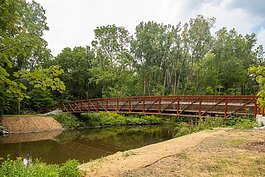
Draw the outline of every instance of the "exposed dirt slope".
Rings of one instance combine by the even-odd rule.
[[[17,116],[7,117],[3,117],[2,122],[2,124],[9,132],[14,133],[21,133],[40,132],[57,130],[61,130],[62,128],[61,124],[59,123],[51,117],[43,116],[39,116],[35,115],[33,116]]]
[[[148,166],[123,173],[121,176],[125,176],[130,177],[134,176],[167,177],[167,176],[192,177],[196,176],[201,177],[210,177],[214,176],[227,177],[248,177],[252,176],[259,177],[265,176],[265,131],[248,131],[232,130],[206,139],[196,147],[186,150],[182,152],[162,159]]]
[[[192,148],[198,145],[207,138],[211,137],[216,136],[225,132],[225,130],[215,130],[211,131],[205,131],[184,136],[159,143],[150,145],[140,148],[132,150],[125,152],[119,152],[115,154],[81,165],[80,168],[85,171],[87,176],[122,176],[131,171],[145,168],[160,161],[160,160],[182,152],[190,148]]]

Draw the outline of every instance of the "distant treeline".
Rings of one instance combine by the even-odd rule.
[[[0,106],[2,111],[13,113],[20,110],[27,110],[40,111],[45,107],[49,107],[66,100],[71,100],[92,98],[140,95],[163,95],[236,94],[255,94],[258,89],[258,85],[248,72],[248,68],[253,65],[257,66],[263,64],[265,56],[263,46],[257,46],[257,41],[254,33],[243,36],[234,29],[230,30],[223,28],[214,30],[215,18],[205,18],[201,14],[184,24],[179,23],[174,25],[151,22],[143,22],[136,26],[134,34],[130,34],[125,28],[112,25],[97,27],[94,31],[95,37],[91,44],[84,47],[65,48],[56,56],[52,56],[50,51],[47,47],[47,43],[43,38],[43,31],[48,30],[45,13],[42,7],[34,1],[29,3],[23,0],[6,0],[1,5],[0,11],[1,15],[0,20],[1,25],[0,30],[0,60]]]

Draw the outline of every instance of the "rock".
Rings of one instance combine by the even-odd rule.
[[[265,126],[261,127],[260,126],[260,130],[265,130]]]
[[[8,132],[8,131],[4,126],[0,125],[0,134],[7,134],[11,132]]]
[[[260,125],[265,125],[265,116],[260,115],[256,115],[256,122]]]
[[[254,127],[254,130],[265,130],[265,126],[261,126],[263,127]]]
[[[56,109],[56,110],[43,114],[39,114],[42,116],[55,115],[63,113],[62,112],[62,110]]]

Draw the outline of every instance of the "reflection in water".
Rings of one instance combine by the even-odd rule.
[[[76,159],[82,162],[84,162],[114,153],[118,151],[123,151],[166,140],[172,138],[172,127],[168,126],[145,126],[141,127],[117,127],[97,129],[67,131],[65,131],[57,136],[53,136],[52,139],[44,140],[37,140],[24,142],[20,141],[16,138],[8,137],[8,142],[5,137],[0,144],[0,157],[6,157],[9,153],[11,158],[15,158],[20,156],[25,158],[25,162],[27,163],[31,160],[36,158],[48,163],[62,163],[70,159]],[[26,140],[22,138],[19,140]],[[11,141],[13,138],[14,142]]]

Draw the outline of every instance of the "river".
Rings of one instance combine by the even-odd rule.
[[[8,156],[12,159],[18,157],[22,157],[24,162],[27,163],[32,161],[32,159],[39,159],[43,162],[60,164],[70,159],[75,159],[82,163],[94,159],[100,158],[114,153],[120,151],[124,151],[167,140],[173,138],[173,127],[168,125],[160,125],[158,126],[115,127],[80,130],[63,131],[26,134],[9,135],[4,137],[0,137],[0,159],[6,158]]]

